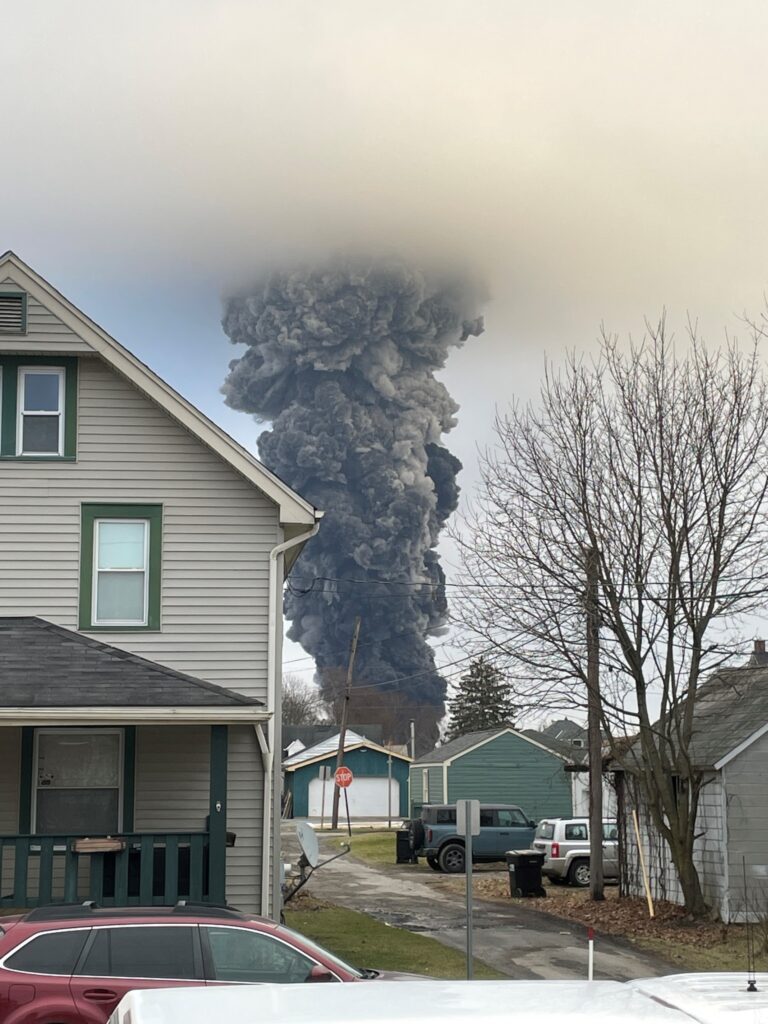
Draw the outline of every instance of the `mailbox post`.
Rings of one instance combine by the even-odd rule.
[[[473,934],[472,907],[473,897],[472,890],[473,836],[480,835],[480,805],[478,800],[458,800],[457,805],[457,831],[459,835],[464,837],[465,843],[466,910],[466,973],[468,981],[473,978]]]

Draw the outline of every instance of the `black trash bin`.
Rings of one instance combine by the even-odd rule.
[[[414,859],[413,851],[411,847],[410,838],[410,833],[408,829],[397,830],[396,837],[396,863],[412,863]]]
[[[545,854],[536,850],[529,849],[525,850],[507,851],[506,856],[506,861],[509,873],[510,895],[516,897],[545,897],[546,893],[542,883],[542,866],[545,858]]]

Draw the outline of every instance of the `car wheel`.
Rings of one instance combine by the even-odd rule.
[[[448,843],[441,849],[438,860],[440,869],[447,873],[463,873],[465,870],[465,851],[463,846],[457,843]]]
[[[581,859],[573,862],[569,870],[569,883],[574,886],[579,887],[587,887],[590,883],[590,873],[589,860]]]
[[[435,871],[442,871],[437,857],[431,856],[431,855],[426,858],[429,867]]]

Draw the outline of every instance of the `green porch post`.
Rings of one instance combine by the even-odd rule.
[[[211,903],[225,904],[226,900],[226,837],[228,725],[212,725],[210,736],[210,792],[209,815],[209,885],[208,897]]]

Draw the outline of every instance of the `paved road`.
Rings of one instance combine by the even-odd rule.
[[[430,936],[445,945],[464,951],[466,941],[464,900],[460,894],[445,890],[444,876],[395,866],[378,869],[348,855],[319,870],[307,886],[307,890],[318,897],[348,908],[364,912],[391,925]],[[476,956],[511,977],[521,979],[584,979],[587,972],[587,947],[585,929],[534,910],[500,902],[476,900],[474,906],[474,948]],[[621,940],[598,937],[595,948],[595,974],[598,978],[620,980],[672,973],[676,968],[656,957],[639,951]],[[293,827],[290,823],[284,829],[284,860],[295,862],[298,856]],[[323,836],[320,840],[321,856],[337,852],[340,838]]]

